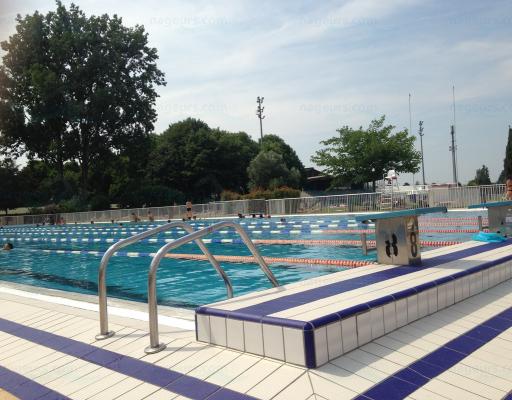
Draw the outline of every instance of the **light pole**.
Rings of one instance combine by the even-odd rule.
[[[261,143],[263,138],[262,121],[265,117],[263,114],[264,108],[262,105],[264,98],[265,97],[261,97],[261,99],[258,95],[257,100],[258,107],[257,105],[256,115],[258,116],[260,123],[260,129]]]
[[[454,125],[452,125],[450,135],[451,133],[451,145],[448,149],[452,152],[452,156],[453,176],[453,180],[456,186],[458,186],[457,164],[456,161],[456,152],[457,148],[455,140],[455,129]]]
[[[423,130],[423,121],[419,121],[419,131],[420,141],[421,153],[422,171],[423,183],[424,187],[426,185],[425,174],[424,161],[423,144],[422,139],[424,135]]]

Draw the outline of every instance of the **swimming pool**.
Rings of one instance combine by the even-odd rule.
[[[0,243],[13,242],[16,248],[10,252],[0,252],[0,280],[88,294],[97,294],[97,275],[101,255],[113,242],[150,228],[155,224],[142,223],[119,226],[110,224],[50,226],[28,226],[6,227],[0,231]],[[350,215],[287,217],[284,223],[277,219],[262,220],[244,219],[238,221],[257,242],[257,246],[263,256],[282,260],[271,264],[271,268],[281,285],[331,273],[343,269],[339,266],[319,265],[312,266],[286,261],[291,259],[342,260],[375,260],[374,251],[363,257],[360,247],[335,245],[336,240],[358,240],[360,231],[368,231],[368,238],[372,240],[371,225],[357,224]],[[190,308],[224,299],[226,295],[224,283],[207,261],[184,259],[164,259],[158,271],[157,282],[158,300],[160,304]],[[185,235],[183,231],[177,229],[157,235],[148,240],[130,246],[122,250],[131,253],[132,257],[124,256],[112,257],[107,273],[107,288],[109,296],[143,302],[147,301],[147,275],[151,259],[147,254],[156,252],[164,243]],[[450,212],[446,214],[432,214],[425,218],[420,218],[421,239],[436,241],[469,240],[476,229],[477,215],[487,216],[486,211],[476,212]],[[237,262],[220,262],[233,283],[235,296],[270,287],[270,283],[256,264]],[[251,254],[233,230],[225,229],[206,237],[207,246],[214,255],[229,256],[247,256]],[[192,243],[179,248],[176,252],[191,255],[199,254],[200,250]],[[197,230],[220,220],[203,220],[191,222]],[[67,251],[83,252],[79,254],[62,253]]]

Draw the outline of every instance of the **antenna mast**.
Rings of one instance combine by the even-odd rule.
[[[455,96],[455,87],[453,84],[452,89],[453,112],[453,124],[451,128],[452,142],[450,149],[452,152],[452,156],[454,183],[458,185],[458,176],[457,171],[458,167],[457,166],[458,162],[457,155],[457,151],[456,128],[456,119]]]
[[[257,107],[256,114],[259,119],[260,123],[260,129],[261,143],[263,138],[262,121],[265,117],[263,114],[264,108],[263,106],[262,108],[262,104],[264,100],[264,97],[259,97],[258,95],[257,100],[258,107],[257,105]]]

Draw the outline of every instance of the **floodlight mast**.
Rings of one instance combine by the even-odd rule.
[[[259,119],[260,125],[260,132],[261,142],[262,142],[263,137],[262,120],[266,117],[263,115],[264,109],[264,107],[262,107],[262,104],[264,100],[264,97],[259,97],[258,95],[257,100],[258,107],[257,105],[257,107],[256,114]]]
[[[425,186],[426,184],[425,175],[424,160],[423,143],[422,139],[424,135],[423,130],[423,121],[419,121],[419,131],[420,141],[421,153],[422,171],[423,185]]]

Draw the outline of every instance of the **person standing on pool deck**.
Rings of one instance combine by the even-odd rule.
[[[148,211],[147,218],[148,216],[148,221],[150,222],[154,222],[154,217],[152,213],[150,212],[152,211]]]
[[[186,204],[186,219],[191,220],[193,216],[192,213],[192,205],[191,201],[187,201]]]

